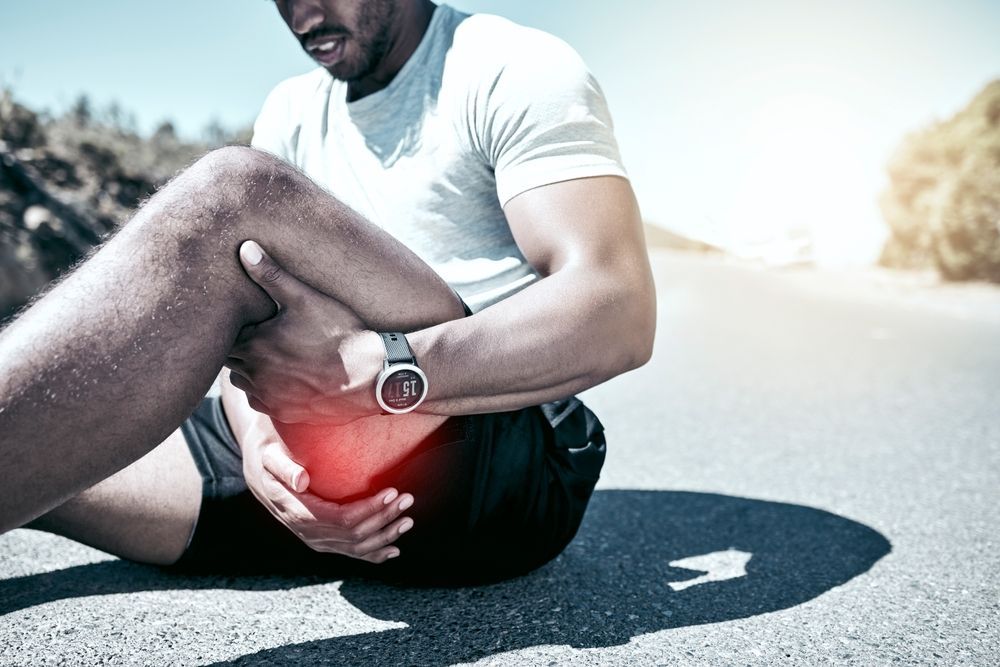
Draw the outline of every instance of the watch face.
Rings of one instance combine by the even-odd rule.
[[[425,382],[423,376],[414,370],[402,369],[390,373],[381,385],[380,395],[385,406],[394,410],[405,410],[414,406],[422,400],[425,390]]]

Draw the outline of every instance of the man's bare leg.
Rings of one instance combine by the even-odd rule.
[[[195,407],[215,377],[242,326],[271,317],[274,303],[247,278],[237,258],[239,244],[248,238],[259,240],[277,260],[307,282],[347,304],[373,329],[410,330],[462,316],[460,304],[444,281],[399,242],[364,220],[284,163],[251,149],[230,148],[211,153],[161,191],[98,253],[0,334],[0,465],[5,471],[5,484],[0,494],[0,532],[25,524],[127,466],[165,439]]]
[[[30,523],[27,527],[58,534],[122,557],[137,561],[163,565],[174,563],[183,553],[198,517],[202,498],[202,479],[180,430],[169,436],[166,441],[138,460]]]

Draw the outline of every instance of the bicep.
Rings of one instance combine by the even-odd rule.
[[[519,194],[508,202],[504,210],[514,238],[528,262],[544,277],[571,265],[601,269],[623,269],[648,264],[639,210],[629,180],[616,176],[600,176],[565,181],[535,188]]]

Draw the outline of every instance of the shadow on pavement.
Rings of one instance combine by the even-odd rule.
[[[892,549],[889,542],[872,528],[830,513],[802,506],[701,493],[624,490],[596,491],[578,536],[560,557],[527,576],[487,586],[464,588],[405,588],[364,580],[346,580],[339,590],[345,599],[365,613],[380,620],[405,622],[410,627],[283,646],[241,657],[232,664],[288,662],[350,664],[451,664],[536,645],[599,647],[625,644],[634,636],[663,629],[735,619],[783,609],[808,601],[864,572]],[[0,615],[57,599],[138,591],[221,588],[253,590],[285,589],[322,582],[320,577],[184,577],[120,560],[0,581]]]

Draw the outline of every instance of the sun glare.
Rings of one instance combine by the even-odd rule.
[[[728,213],[735,247],[760,253],[770,244],[780,244],[790,239],[808,245],[808,256],[820,263],[849,261],[861,234],[869,234],[875,204],[870,194],[878,187],[872,183],[866,167],[866,133],[863,122],[849,106],[837,98],[813,94],[789,94],[771,98],[749,115],[743,144],[738,152],[742,157],[742,167]]]

